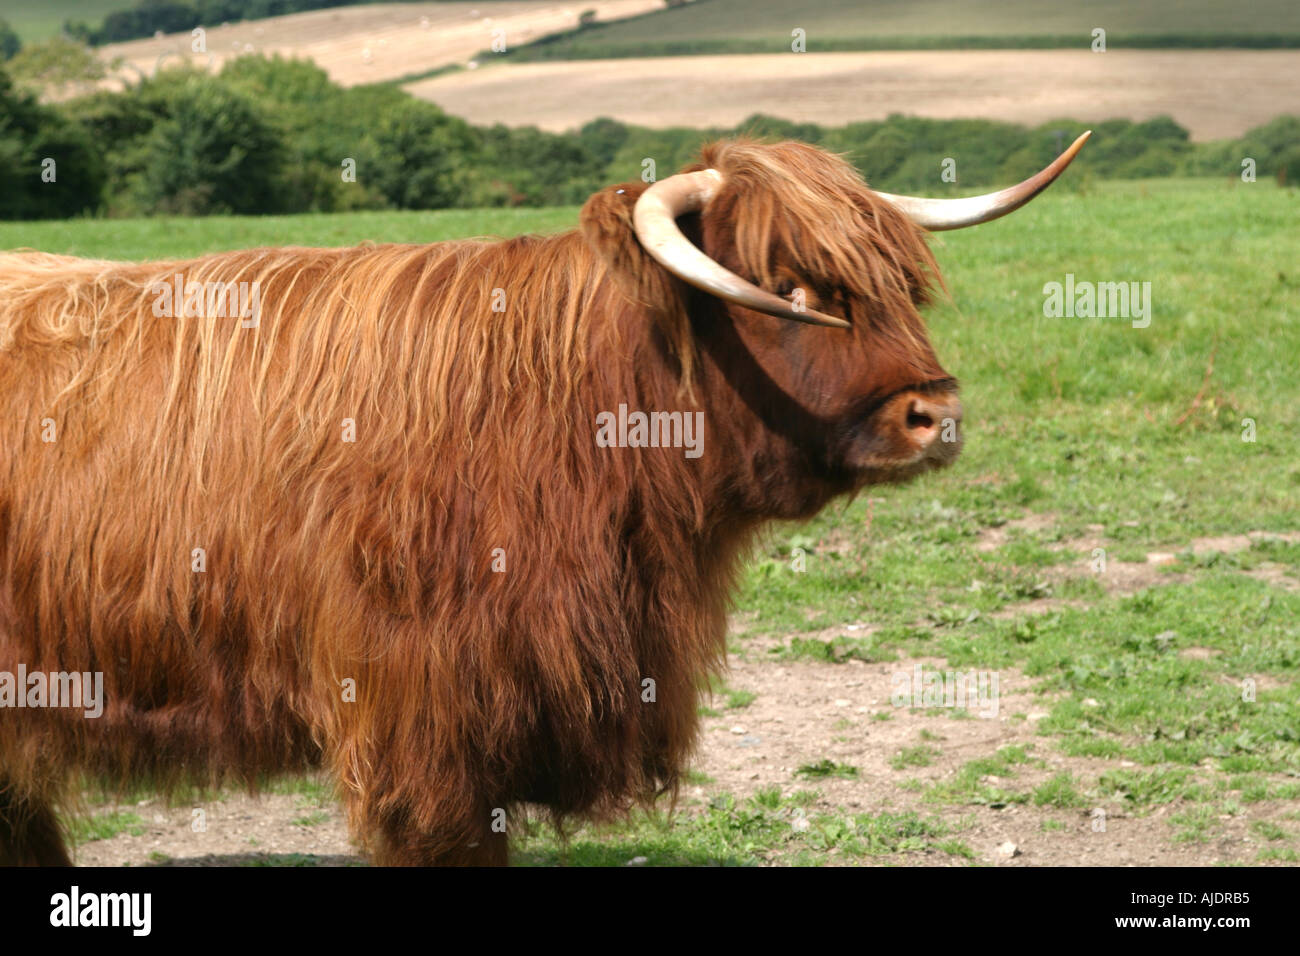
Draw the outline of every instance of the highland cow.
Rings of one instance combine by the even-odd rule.
[[[30,686],[0,687],[0,863],[68,863],[56,813],[88,777],[123,784],[257,784],[268,776],[323,766],[337,778],[353,831],[382,864],[503,864],[509,819],[531,804],[559,818],[608,816],[673,787],[697,736],[697,693],[723,663],[727,598],[755,533],[773,519],[799,519],[868,484],[903,480],[954,460],[961,412],[954,379],[938,363],[920,314],[937,276],[924,231],[983,222],[1020,206],[1060,174],[1084,138],[1021,186],[975,199],[923,200],[872,192],[845,161],[800,143],[717,142],[689,170],[651,186],[628,182],[590,197],[576,230],[548,237],[328,249],[270,248],[141,265],[17,252],[0,259],[0,674],[76,674],[102,682],[102,711],[32,699]],[[257,321],[207,313],[209,288],[256,290]],[[194,301],[156,309],[165,284]],[[698,455],[673,441],[690,426]]]

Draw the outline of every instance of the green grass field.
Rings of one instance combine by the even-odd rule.
[[[782,52],[790,49],[792,30],[806,30],[808,50],[1059,47],[1088,47],[1094,27],[1102,27],[1113,46],[1300,46],[1300,7],[1285,0],[1257,0],[1247,9],[1226,0],[1150,0],[1141,4],[1122,0],[1091,0],[1087,3],[1026,0],[813,0],[793,6],[780,0],[703,0],[694,3],[592,28],[520,48],[511,55],[519,59],[553,58],[560,59],[704,53]]]
[[[917,740],[890,756],[893,777],[862,782],[884,789],[885,808],[857,809],[821,792],[859,777],[830,754],[811,754],[778,785],[738,794],[701,776],[672,819],[637,816],[628,824],[578,830],[565,847],[543,826],[520,844],[520,862],[529,864],[690,863],[966,862],[981,857],[970,831],[989,807],[1014,806],[1041,816],[1043,840],[1077,829],[1081,808],[1106,807],[1149,823],[1170,848],[1214,847],[1229,862],[1293,862],[1300,847],[1300,705],[1294,681],[1300,662],[1300,539],[1258,537],[1240,546],[1192,543],[1197,537],[1300,531],[1300,193],[1268,183],[1154,181],[1053,189],[1010,219],[934,239],[952,299],[930,310],[939,358],[962,382],[967,414],[966,449],[955,467],[902,488],[876,489],[806,525],[776,528],[750,564],[737,604],[736,658],[760,669],[806,662],[831,678],[852,663],[942,658],[954,667],[1013,670],[1029,676],[1044,712],[1027,744],[984,753],[967,750],[953,772],[926,777],[932,763],[952,758],[944,741],[961,714],[935,714]],[[555,230],[575,223],[576,209],[249,219],[0,224],[0,244],[111,257],[159,257],[268,243],[329,244]],[[1056,319],[1043,316],[1043,285],[1069,274],[1090,281],[1150,281],[1154,309],[1149,328],[1123,319]],[[742,682],[705,703],[709,721],[722,727],[765,702]],[[893,717],[887,708],[868,719],[846,713],[849,738]],[[1218,850],[1238,824],[1248,833],[1238,850]],[[789,567],[796,546],[808,553],[805,574]],[[1242,699],[1247,677],[1259,688],[1255,700]],[[1124,587],[1125,575],[1144,571],[1140,586]],[[860,636],[827,632],[865,623]],[[1153,552],[1169,553],[1172,563],[1150,565]],[[1095,570],[1095,549],[1104,550],[1107,570]]]
[[[25,43],[43,40],[59,33],[64,20],[82,21],[97,26],[108,13],[135,6],[134,0],[37,0],[33,2],[18,2],[14,0],[0,0],[0,19],[7,20]]]
[[[201,218],[97,219],[49,221],[0,222],[0,249],[25,247],[80,256],[119,259],[173,258],[198,255],[208,252],[272,245],[337,246],[369,241],[426,242],[474,236],[510,236],[528,232],[558,231],[576,225],[578,209],[574,208],[459,210],[428,212],[359,212],[350,214]]]

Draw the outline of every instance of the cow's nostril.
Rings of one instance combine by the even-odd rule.
[[[927,409],[920,401],[914,399],[909,406],[906,418],[906,426],[909,430],[934,428],[934,419]]]

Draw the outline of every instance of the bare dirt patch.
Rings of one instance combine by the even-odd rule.
[[[1147,588],[1174,583],[1184,583],[1190,579],[1189,575],[1173,573],[1161,570],[1166,562],[1150,561],[1145,563],[1113,561],[1107,561],[1104,571],[1096,576],[1109,595],[1130,595]]]
[[[349,839],[342,810],[337,804],[307,806],[300,797],[272,793],[259,797],[227,792],[220,799],[169,808],[156,798],[136,803],[95,808],[95,813],[129,813],[141,818],[141,824],[109,838],[85,843],[76,848],[75,861],[80,866],[172,865],[193,866],[237,865],[262,861],[291,862],[294,857],[313,857],[314,865],[352,865],[365,862]],[[202,811],[202,830],[196,829],[196,810]],[[130,829],[143,830],[135,835]]]
[[[708,781],[684,786],[682,814],[720,793],[744,798],[764,788],[817,790],[821,795],[807,812],[868,813],[913,811],[945,820],[974,854],[974,862],[992,865],[1205,865],[1253,861],[1265,842],[1249,825],[1278,817],[1289,808],[1275,803],[1248,804],[1239,815],[1218,815],[1205,842],[1179,842],[1170,818],[1180,811],[1174,804],[1137,814],[1115,799],[1070,809],[1022,804],[963,806],[926,802],[915,781],[924,787],[952,779],[968,761],[996,756],[1004,747],[1022,747],[1043,765],[1017,765],[1014,778],[992,780],[996,785],[1023,791],[1067,770],[1083,783],[1127,763],[1065,756],[1035,730],[1054,699],[1034,690],[1033,681],[1014,668],[1000,668],[997,715],[960,717],[952,710],[892,706],[893,674],[916,666],[945,671],[943,660],[921,659],[875,664],[760,661],[732,654],[727,686],[757,694],[750,704],[704,720],[701,748],[691,769]],[[131,811],[143,820],[143,831],[82,844],[76,856],[79,865],[169,865],[194,866],[310,862],[316,865],[356,865],[366,862],[348,836],[340,807],[285,795],[249,796],[229,794],[217,801],[168,809],[154,800],[96,811]],[[857,770],[855,778],[798,776],[799,768],[826,760]],[[922,746],[933,751],[926,766],[893,766],[904,750]],[[910,862],[962,864],[963,858],[912,854]],[[194,808],[206,813],[204,832],[193,831]]]
[[[975,544],[976,550],[982,552],[994,551],[1006,544],[1010,539],[1013,532],[1022,532],[1035,533],[1051,529],[1056,524],[1056,516],[1049,513],[1040,514],[1033,513],[1011,520],[999,526],[982,529]]]
[[[1241,573],[1275,587],[1290,591],[1300,591],[1300,581],[1285,567],[1273,563],[1269,563]]]
[[[1256,542],[1269,539],[1290,542],[1300,540],[1300,532],[1276,533],[1254,531],[1243,534],[1214,536],[1193,538],[1186,546],[1177,548],[1171,547],[1147,553],[1145,563],[1107,560],[1104,571],[1095,575],[1109,593],[1125,595],[1156,585],[1184,582],[1190,579],[1188,575],[1171,572],[1165,569],[1176,562],[1179,553],[1188,550],[1196,557],[1214,552],[1230,554],[1248,549]],[[1300,582],[1289,576],[1285,568],[1271,563],[1266,563],[1260,567],[1243,573],[1292,590],[1300,588]],[[1079,550],[1079,542],[1065,542],[1058,546],[1066,550]],[[1092,549],[1100,545],[1089,540],[1086,553],[1091,554]]]
[[[1049,550],[1075,553],[1080,559],[1075,563],[1044,569],[1043,576],[1055,585],[1071,578],[1092,577],[1111,595],[1126,596],[1147,588],[1189,581],[1190,575],[1170,570],[1182,553],[1189,551],[1196,557],[1212,553],[1230,554],[1246,550],[1259,541],[1268,540],[1291,542],[1300,541],[1300,532],[1275,532],[1252,531],[1240,534],[1196,537],[1185,544],[1167,545],[1146,553],[1144,561],[1121,561],[1108,554],[1114,546],[1102,535],[1104,525],[1090,525],[1086,535],[1044,544]],[[1015,534],[1050,531],[1054,524],[1054,516],[1029,514],[996,527],[982,529],[975,542],[975,549],[983,553],[993,552],[1007,544]],[[993,613],[993,617],[1003,618],[1024,614],[1042,613],[1066,606],[1078,606],[1082,603],[1050,596],[1012,605]],[[1300,590],[1300,581],[1284,566],[1267,562],[1241,573],[1288,590]],[[1098,565],[1096,558],[1099,550],[1105,553],[1104,561]]]
[[[767,786],[818,788],[831,803],[870,811],[892,806],[892,795],[878,786],[883,781],[910,775],[931,780],[970,758],[1008,744],[1035,739],[1030,716],[1042,716],[1048,703],[1031,691],[1030,682],[1018,672],[1000,670],[997,715],[987,719],[926,716],[922,711],[892,705],[893,675],[901,671],[912,675],[917,664],[928,670],[946,670],[944,662],[926,658],[869,664],[853,659],[841,665],[802,661],[773,662],[747,660],[732,655],[727,687],[756,693],[754,703],[704,720],[703,748],[693,768],[714,779],[708,788],[744,796]],[[901,776],[889,765],[902,749],[919,745],[921,729],[942,727],[942,755],[928,766],[912,768]],[[858,779],[822,778],[798,779],[797,769],[824,760],[857,768]]]
[[[1075,600],[1052,597],[1043,597],[1009,605],[992,612],[987,616],[996,620],[1006,620],[1021,616],[1045,614],[1065,608],[1079,608],[1086,607],[1086,602],[1079,600]]]
[[[753,662],[732,656],[728,687],[757,693],[751,704],[706,720],[702,748],[692,768],[711,780],[688,788],[687,795],[701,802],[717,792],[748,796],[765,787],[816,789],[822,797],[808,810],[859,813],[912,811],[941,818],[959,828],[954,835],[975,851],[974,862],[995,865],[1212,865],[1228,862],[1253,862],[1266,841],[1251,831],[1250,825],[1295,809],[1275,802],[1249,804],[1237,815],[1217,814],[1204,842],[1181,842],[1170,819],[1183,809],[1173,804],[1137,813],[1116,799],[1103,799],[1085,807],[1065,809],[1027,804],[956,806],[927,803],[909,779],[927,786],[949,780],[970,760],[995,756],[1006,747],[1023,747],[1043,765],[1017,765],[1015,777],[991,782],[1020,791],[1037,786],[1057,774],[1069,771],[1085,787],[1104,772],[1133,763],[1064,756],[1035,729],[1054,699],[1035,690],[1032,681],[1015,668],[999,668],[999,700],[997,716],[958,718],[952,710],[894,707],[891,702],[892,674],[919,664],[931,669],[946,670],[942,660],[920,659],[886,663]],[[794,774],[801,767],[825,760],[858,769],[857,778],[801,778]],[[932,749],[929,765],[897,768],[892,764],[904,750],[921,746]],[[1008,842],[1017,847],[1013,856],[1000,849]]]
[[[891,112],[936,118],[978,118],[1037,124],[1067,116],[1087,122],[1111,118],[1147,119],[1170,114],[1197,141],[1238,135],[1275,117],[1286,103],[1300,101],[1300,51],[1188,50],[1112,50],[1099,55],[1086,50],[944,51],[725,55],[507,64],[415,82],[407,90],[477,124],[536,125],[551,131],[571,130],[601,115],[650,127],[735,125],[758,111],[796,121],[833,125],[886,118]]]

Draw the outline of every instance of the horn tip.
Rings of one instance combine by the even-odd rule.
[[[818,312],[809,311],[807,314],[816,318],[819,324],[831,327],[845,329],[852,329],[851,323],[841,318]]]

